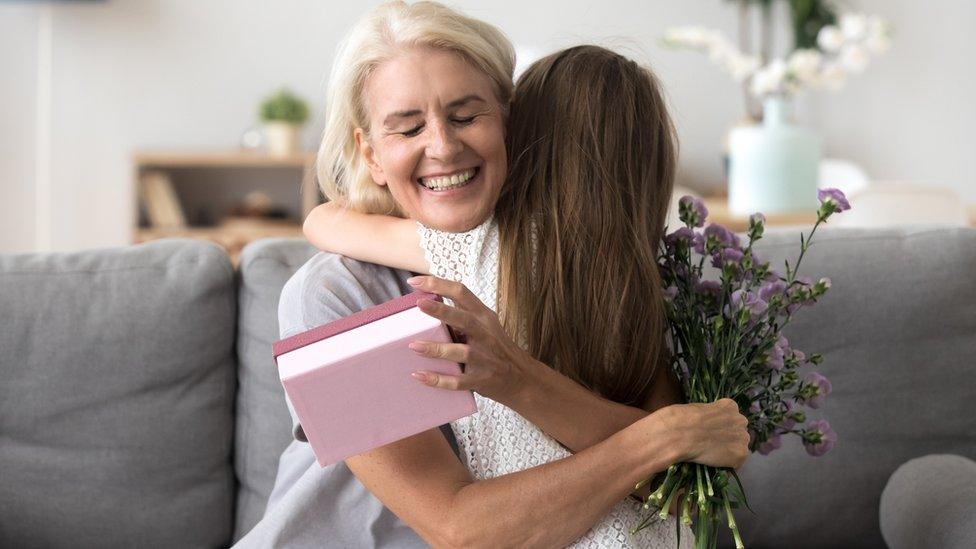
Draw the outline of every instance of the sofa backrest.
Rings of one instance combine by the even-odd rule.
[[[234,473],[231,462],[236,371],[233,352],[236,306],[233,268],[224,251],[209,243],[181,240],[154,242],[139,246],[76,253],[0,255],[0,534],[1,547],[210,547],[228,545],[233,527]]]
[[[807,415],[809,420],[825,418],[839,436],[834,450],[819,458],[808,457],[797,435],[784,436],[782,448],[766,456],[750,455],[740,474],[754,515],[741,508],[736,514],[747,547],[885,547],[879,526],[878,507],[882,491],[892,472],[907,460],[928,454],[947,453],[976,457],[976,405],[973,398],[976,373],[976,230],[968,228],[914,228],[894,229],[819,229],[800,267],[800,276],[830,277],[833,286],[818,304],[799,311],[785,332],[791,344],[806,353],[823,353],[824,361],[819,367],[803,367],[800,375],[817,370],[832,382],[833,391],[822,408]],[[779,231],[761,239],[757,247],[780,272],[787,257],[793,265],[799,250],[799,231]]]
[[[279,456],[291,440],[291,418],[288,412],[272,353],[272,345],[278,338],[278,303],[283,285],[316,251],[302,239],[264,239],[251,244],[242,251],[239,272],[239,302],[237,352],[239,363],[236,423],[235,469],[239,484],[234,535],[235,541],[248,532],[262,517],[275,480]]]

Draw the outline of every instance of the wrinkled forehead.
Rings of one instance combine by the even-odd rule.
[[[363,104],[367,118],[371,126],[380,123],[394,113],[418,112],[422,114],[441,112],[458,107],[463,99],[469,99],[467,104],[472,105],[471,98],[481,99],[483,105],[498,108],[498,100],[493,81],[488,75],[470,62],[461,54],[448,50],[429,48],[411,48],[398,53],[374,67],[365,81],[363,89]]]

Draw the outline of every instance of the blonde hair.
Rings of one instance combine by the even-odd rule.
[[[463,15],[437,2],[420,2],[410,5],[402,1],[394,1],[378,6],[356,23],[339,47],[330,76],[323,138],[318,152],[316,169],[319,186],[326,197],[360,212],[403,215],[387,188],[374,183],[356,144],[354,131],[358,128],[369,129],[367,112],[363,99],[364,86],[373,70],[383,62],[395,56],[398,51],[414,47],[428,47],[448,50],[458,53],[492,80],[498,101],[506,111],[511,98],[515,55],[511,43],[501,31],[492,25]]]

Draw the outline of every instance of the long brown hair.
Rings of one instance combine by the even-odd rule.
[[[608,399],[640,407],[647,398],[655,369],[666,355],[663,297],[656,259],[672,192],[677,153],[676,134],[656,79],[651,71],[620,55],[596,46],[577,46],[551,55],[532,64],[517,82],[508,125],[509,177],[495,209],[500,231],[499,310],[506,331],[524,340],[531,355]]]

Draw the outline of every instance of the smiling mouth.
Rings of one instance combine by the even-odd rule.
[[[436,191],[441,191],[455,189],[463,187],[469,184],[480,171],[480,167],[463,170],[451,175],[426,178],[418,178],[417,183],[428,189]]]

